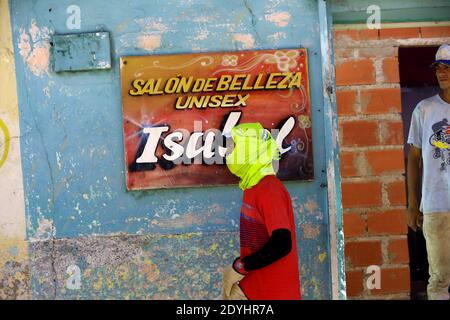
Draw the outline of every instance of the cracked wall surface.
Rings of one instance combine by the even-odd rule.
[[[322,86],[321,55],[317,2],[312,0],[242,1],[159,1],[151,8],[142,0],[126,3],[119,1],[77,1],[81,20],[79,29],[67,29],[75,24],[67,10],[72,1],[37,1],[11,0],[14,51],[20,110],[20,135],[29,261],[27,274],[32,298],[57,299],[123,298],[150,299],[216,299],[220,296],[221,268],[231,263],[238,252],[237,234],[242,193],[237,186],[125,192],[125,183],[119,64],[119,56],[199,52],[207,52],[306,47],[308,51],[313,130],[315,180],[307,182],[285,182],[292,196],[295,214],[303,297],[307,299],[330,299],[330,263],[326,176]],[[54,73],[51,68],[51,39],[53,34],[79,33],[108,30],[111,38],[112,69],[106,70]]]

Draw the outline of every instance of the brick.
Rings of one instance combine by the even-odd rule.
[[[404,145],[404,140],[403,123],[399,121],[400,122],[389,121],[391,122],[383,122],[380,127],[381,135],[381,144],[386,145]]]
[[[366,157],[368,164],[371,169],[371,175],[378,175],[393,173],[401,173],[405,172],[404,157],[404,153],[403,149],[390,149],[386,150],[372,150],[366,151]]]
[[[407,228],[406,215],[405,210],[401,209],[396,209],[394,210],[389,210],[381,212],[369,212],[367,215],[367,226],[369,235],[382,235],[386,234],[395,235],[401,235],[406,234],[408,230]]]
[[[420,38],[420,28],[416,27],[418,28],[397,28],[381,29],[380,32],[380,39],[391,39],[389,38],[398,39],[419,38]]]
[[[399,181],[393,182],[388,184],[387,188],[389,203],[392,205],[406,205],[406,186],[404,181],[402,180],[403,181]]]
[[[381,183],[378,181],[372,181],[368,182],[342,182],[342,202],[344,208],[365,207],[377,206],[382,204],[381,191]]]
[[[334,31],[333,35],[336,40],[344,40],[342,41],[351,40],[355,41],[368,40],[378,40],[379,38],[378,30],[374,29],[363,29],[359,30],[338,30]]]
[[[334,50],[334,58],[336,59],[340,59],[351,58],[355,57],[355,53],[357,49],[339,48],[338,48]]]
[[[409,258],[408,243],[406,236],[405,238],[399,239],[390,240],[388,246],[388,255],[389,263],[394,264],[408,263],[409,262]]]
[[[384,77],[384,82],[389,83],[400,83],[399,74],[398,58],[394,58],[390,57],[391,58],[387,58],[383,59],[382,66],[383,73]]]
[[[348,297],[353,297],[358,296],[362,293],[364,288],[363,283],[363,272],[364,271],[361,270],[357,271],[347,271],[346,274],[346,292]]]
[[[406,266],[401,268],[387,268],[389,269],[381,268],[381,289],[369,289],[370,294],[372,295],[400,293],[405,292],[410,292],[410,273],[409,268],[410,267]]]
[[[378,140],[379,130],[377,121],[361,120],[354,120],[352,121],[341,121],[340,125],[342,130],[341,135],[342,142],[342,146],[374,146],[379,144],[379,138]]]
[[[350,59],[344,62],[336,63],[336,86],[345,85],[368,84],[375,84],[375,71],[372,59]]]
[[[348,90],[344,91],[338,91],[336,92],[337,100],[337,108],[338,114],[339,116],[348,115],[354,115],[356,114],[355,110],[356,100],[356,91],[354,90]]]
[[[397,113],[401,113],[401,97],[400,88],[379,88],[373,89],[361,90],[361,103],[362,113],[367,114],[378,114]]]
[[[421,34],[422,38],[426,38],[443,37],[450,37],[450,26],[444,26],[440,27],[421,27]]]
[[[356,154],[353,152],[344,152],[344,151],[340,153],[340,164],[341,176],[344,177],[349,177],[356,176],[357,174],[357,169],[355,165],[356,159]]]
[[[382,262],[381,243],[378,239],[373,241],[346,242],[345,247],[346,264],[350,267],[366,266],[375,265],[380,265]]]
[[[344,225],[344,232],[345,238],[349,238],[361,236],[365,235],[366,231],[366,223],[363,217],[358,213],[346,213],[343,215]]]

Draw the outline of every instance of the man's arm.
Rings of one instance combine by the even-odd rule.
[[[292,248],[291,232],[287,229],[275,229],[266,244],[262,248],[248,256],[241,259],[239,256],[233,263],[233,269],[242,274],[245,274],[249,271],[260,269],[271,264],[289,254]]]
[[[268,241],[261,249],[246,257],[242,259],[244,266],[245,271],[256,270],[262,268],[271,264],[287,255],[291,251],[292,245],[291,234],[288,229],[278,229],[273,231],[271,236]]]
[[[420,181],[419,179],[420,175],[421,149],[416,147],[411,144],[408,156],[407,171],[408,204],[407,214],[408,218],[408,225],[412,230],[416,231],[417,227],[421,227],[422,224],[421,219],[421,214],[419,210],[420,206],[419,189],[420,191]]]

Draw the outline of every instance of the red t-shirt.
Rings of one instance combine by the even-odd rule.
[[[290,195],[284,185],[275,176],[271,175],[263,178],[257,185],[244,191],[243,202],[241,209],[240,222],[240,256],[243,258],[261,249],[267,242],[273,231],[281,228],[288,229],[291,233],[292,249],[289,254],[269,265],[260,269],[250,271],[240,282],[240,286],[250,300],[294,300],[301,299],[300,284],[298,265],[298,258],[296,245],[295,226]]]

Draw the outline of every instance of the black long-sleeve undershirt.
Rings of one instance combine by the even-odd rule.
[[[243,262],[245,271],[256,270],[262,268],[271,264],[289,254],[292,248],[292,244],[291,233],[288,229],[275,229],[272,233],[267,243],[259,250],[250,255],[243,258],[240,260]]]

